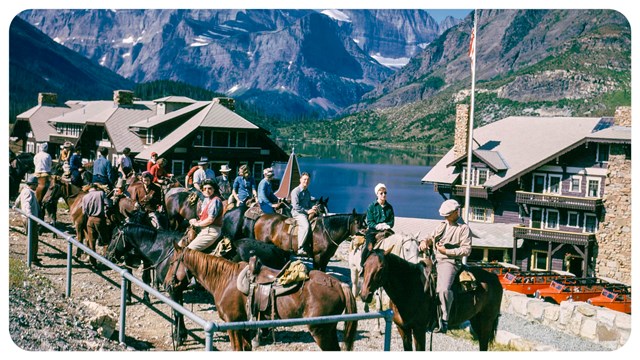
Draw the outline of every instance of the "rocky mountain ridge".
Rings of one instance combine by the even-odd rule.
[[[295,118],[322,117],[333,116],[354,103],[394,72],[382,63],[389,61],[392,67],[407,61],[442,32],[442,26],[452,26],[456,20],[448,19],[439,24],[423,10],[119,10],[27,10],[18,15],[58,42],[136,83],[164,79],[180,81],[228,95],[255,105],[269,114]]]

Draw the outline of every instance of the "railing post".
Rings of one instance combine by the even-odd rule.
[[[385,327],[384,344],[383,351],[390,351],[391,333],[392,329],[392,325],[393,311],[391,310],[387,310],[386,309],[384,318],[385,322]]]
[[[34,221],[28,216],[26,217],[27,225],[27,267],[31,269],[32,263],[32,248],[33,250],[32,243],[32,231],[33,233],[35,227],[34,225]]]
[[[205,333],[205,351],[212,351],[213,349],[213,333],[216,328],[214,323],[210,322],[206,324],[206,325],[203,329]]]
[[[67,266],[66,287],[66,292],[65,294],[68,299],[71,295],[72,273],[72,259],[73,245],[71,241],[67,237]]]
[[[119,342],[125,345],[126,335],[125,337],[126,317],[126,304],[128,281],[125,276],[128,272],[128,269],[123,269],[121,273],[122,278],[121,285],[121,293],[120,316]]]

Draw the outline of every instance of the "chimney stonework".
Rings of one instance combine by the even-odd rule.
[[[470,108],[468,104],[457,104],[456,107],[455,134],[454,132],[454,156],[456,159],[463,156],[467,153],[468,142],[469,120],[469,108]]]
[[[597,259],[595,265],[596,276],[612,278],[627,284],[631,284],[631,246],[632,242],[631,231],[631,160],[627,155],[627,147],[632,145],[618,144],[611,144],[603,197],[604,211],[604,218],[599,225],[596,235],[597,239]],[[614,125],[631,127],[631,107],[618,107],[615,112]]]
[[[124,90],[116,90],[115,89],[113,98],[115,106],[116,105],[129,105],[133,104],[134,97],[134,93],[132,91]]]
[[[617,107],[615,112],[614,119],[614,125],[619,126],[626,126],[631,127],[631,107],[623,106],[619,107]]]
[[[235,101],[233,98],[223,97],[218,97],[211,100],[215,103],[218,103],[224,106],[230,110],[235,112]]]
[[[39,93],[38,96],[38,105],[56,105],[57,103],[57,94],[55,93]]]

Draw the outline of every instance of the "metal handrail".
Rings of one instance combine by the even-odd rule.
[[[217,323],[205,320],[164,295],[138,278],[134,276],[126,269],[121,268],[76,240],[74,236],[61,231],[40,219],[24,212],[18,208],[10,208],[65,239],[68,243],[67,256],[67,269],[65,297],[71,297],[72,260],[73,244],[111,269],[120,274],[122,278],[121,289],[120,318],[119,342],[125,344],[126,305],[127,281],[134,283],[176,311],[187,317],[203,328],[206,335],[205,340],[205,351],[213,351],[213,333],[217,331],[241,330],[276,327],[284,327],[302,325],[332,323],[346,321],[354,321],[381,318],[385,319],[385,333],[383,351],[390,351],[390,344],[393,312],[389,310],[378,312],[363,313],[336,315],[306,318],[239,322],[225,322]],[[27,241],[27,266],[31,269],[32,247],[31,241]],[[28,221],[27,239],[31,239],[32,227],[32,222]]]

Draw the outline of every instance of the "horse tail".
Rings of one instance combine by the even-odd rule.
[[[345,350],[352,351],[357,331],[357,321],[346,321],[344,327],[344,334],[343,338],[345,345]],[[341,283],[341,287],[345,298],[345,314],[353,314],[357,312],[356,300],[353,294],[352,294],[350,286],[344,283]]]

